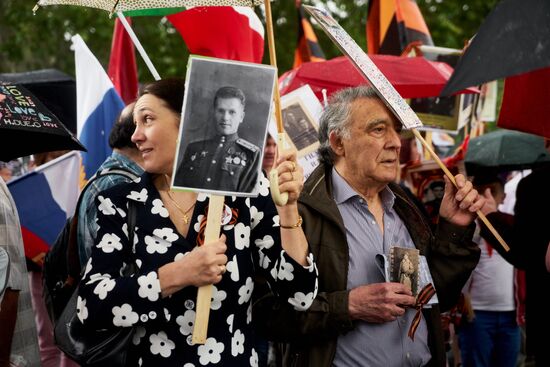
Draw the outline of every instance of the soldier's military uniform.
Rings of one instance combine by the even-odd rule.
[[[233,192],[251,192],[256,184],[258,163],[261,148],[240,137],[236,133],[228,136],[218,136],[209,140],[194,142],[188,145],[175,177],[175,185],[184,187],[212,189]]]

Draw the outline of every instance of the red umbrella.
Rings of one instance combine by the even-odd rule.
[[[368,55],[374,63],[386,77],[403,98],[418,98],[438,96],[453,72],[453,68],[446,63],[427,60],[423,57],[403,57],[388,55]],[[368,83],[365,79],[356,69],[346,56],[341,56],[326,61],[305,63],[298,67],[283,74],[279,79],[281,96],[308,83],[318,98],[323,101],[322,89],[326,89],[327,95],[346,87],[356,86]],[[478,88],[469,88],[458,93],[479,93]]]

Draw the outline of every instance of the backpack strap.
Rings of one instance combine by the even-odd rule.
[[[121,167],[119,168],[106,169],[96,173],[95,175],[91,177],[81,191],[79,195],[73,216],[71,222],[69,236],[69,243],[67,249],[67,267],[69,279],[66,281],[70,283],[79,278],[81,275],[82,270],[80,264],[78,244],[78,235],[77,231],[80,206],[84,196],[85,191],[89,188],[94,181],[99,178],[111,175],[118,175],[126,177],[132,180],[136,180],[139,176],[127,169]]]

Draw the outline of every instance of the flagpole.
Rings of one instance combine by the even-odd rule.
[[[161,78],[159,74],[145,51],[140,42],[129,23],[124,16],[122,12],[118,11],[116,13],[119,19],[128,33],[131,39],[142,58],[156,81],[160,80]]]
[[[274,96],[275,112],[278,136],[277,137],[277,148],[280,156],[286,147],[285,135],[283,126],[278,79],[276,79],[274,89]],[[272,16],[270,0],[264,0],[266,15],[266,21],[270,62],[271,65],[277,68],[277,64],[275,46]],[[278,206],[283,206],[287,203],[288,197],[288,193],[279,191],[278,178],[278,173],[277,169],[272,169],[269,173],[270,187],[273,200]]]

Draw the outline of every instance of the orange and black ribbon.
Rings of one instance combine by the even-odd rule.
[[[421,290],[417,297],[415,307],[417,311],[414,317],[411,325],[408,332],[408,336],[414,341],[414,336],[417,329],[420,323],[422,315],[422,309],[424,305],[428,303],[428,302],[432,297],[435,293],[435,289],[431,283],[429,283]]]
[[[206,206],[205,209],[204,215],[201,219],[199,226],[199,230],[197,235],[196,242],[197,246],[201,246],[204,244],[206,224],[207,222],[208,210],[209,206]],[[224,225],[233,225],[237,223],[238,217],[238,209],[232,208],[231,209],[231,218],[229,222]]]

